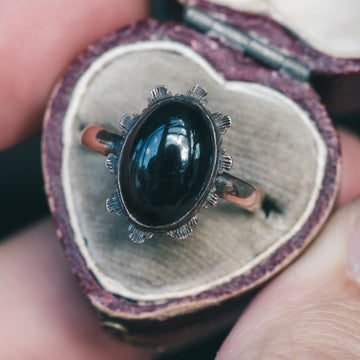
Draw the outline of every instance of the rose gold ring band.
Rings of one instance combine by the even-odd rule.
[[[251,212],[255,212],[261,208],[265,197],[265,192],[261,189],[251,184],[228,173],[225,172],[220,175],[218,175],[215,184],[216,192],[219,197]],[[106,156],[110,153],[117,152],[121,146],[123,139],[118,135],[98,126],[90,126],[83,131],[81,141],[83,145],[96,151]]]

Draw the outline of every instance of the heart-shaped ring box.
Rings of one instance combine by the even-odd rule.
[[[43,142],[43,164],[48,198],[58,232],[71,267],[85,293],[99,313],[103,326],[129,341],[147,345],[173,347],[198,339],[231,324],[239,314],[242,295],[264,283],[296,258],[312,240],[325,222],[334,203],[340,176],[340,149],[338,137],[323,102],[332,114],[354,111],[360,104],[355,95],[360,90],[360,61],[344,58],[339,48],[337,56],[327,55],[308,44],[312,38],[303,41],[270,17],[236,10],[210,2],[200,1],[184,1],[187,25],[147,20],[118,31],[86,49],[65,74],[53,94],[46,113]],[[231,174],[259,185],[279,206],[266,217],[262,212],[254,215],[225,202],[220,202],[217,207],[199,211],[199,224],[192,236],[182,241],[158,235],[142,244],[135,244],[128,239],[128,220],[106,212],[105,199],[113,193],[114,179],[104,166],[104,157],[83,147],[80,141],[81,133],[85,126],[94,123],[117,133],[119,119],[126,113],[140,113],[146,106],[150,91],[155,85],[166,85],[172,93],[183,93],[198,83],[208,88],[208,110],[230,115],[233,125],[223,137],[223,145],[234,158]]]

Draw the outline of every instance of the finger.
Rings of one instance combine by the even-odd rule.
[[[69,269],[62,252],[52,224],[48,220],[35,226],[28,231],[18,235],[0,245],[0,282],[1,286],[0,299],[0,359],[29,359],[46,360],[50,359],[95,360],[113,360],[117,359],[130,360],[140,359],[145,360],[151,357],[150,353],[129,346],[108,336],[100,328],[97,317],[89,302],[82,293]]]
[[[252,359],[360,359],[360,199],[339,210],[313,245],[304,255],[264,289],[256,298],[241,318],[220,350],[217,360]]]
[[[24,139],[40,129],[41,119],[45,104],[51,90],[62,71],[86,45],[119,28],[131,22],[146,16],[148,4],[147,0],[50,0],[17,0],[5,0],[0,3],[1,20],[0,25],[0,48],[1,60],[0,75],[2,91],[0,93],[0,117],[1,121],[0,142],[0,150],[8,147]]]
[[[338,207],[339,206],[359,196],[360,196],[360,142],[359,138],[347,131],[343,130],[340,133],[340,138],[342,145],[343,161],[342,178],[339,195],[337,203]]]

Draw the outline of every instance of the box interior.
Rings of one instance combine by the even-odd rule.
[[[233,279],[262,261],[272,252],[297,233],[310,214],[318,197],[324,175],[327,153],[324,143],[309,115],[294,102],[276,91],[258,84],[226,81],[202,58],[187,46],[168,41],[149,41],[117,47],[101,56],[85,71],[73,91],[63,125],[62,183],[75,240],[90,270],[105,289],[113,293],[135,301],[149,301],[160,303],[166,300],[196,294]],[[267,218],[262,211],[252,214],[223,200],[215,208],[201,209],[199,213],[199,224],[192,236],[182,241],[158,234],[143,244],[135,244],[128,239],[128,222],[125,218],[106,212],[105,200],[115,192],[115,177],[105,168],[103,156],[83,147],[80,142],[81,131],[88,125],[96,124],[114,132],[118,132],[118,122],[125,113],[140,113],[146,106],[151,89],[156,85],[166,85],[172,93],[184,93],[198,83],[208,89],[208,110],[218,112],[232,116],[232,126],[223,137],[223,145],[233,157],[233,167],[230,173],[260,186],[274,201],[281,211],[272,211]]]

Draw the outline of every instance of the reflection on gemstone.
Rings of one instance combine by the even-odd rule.
[[[210,182],[215,164],[215,157],[217,151],[212,122],[207,114],[199,103],[183,98],[172,99],[161,102],[144,114],[124,145],[120,166],[119,187],[123,196],[123,200],[129,212],[139,223],[150,226],[164,226],[175,223],[194,209],[202,198]]]

